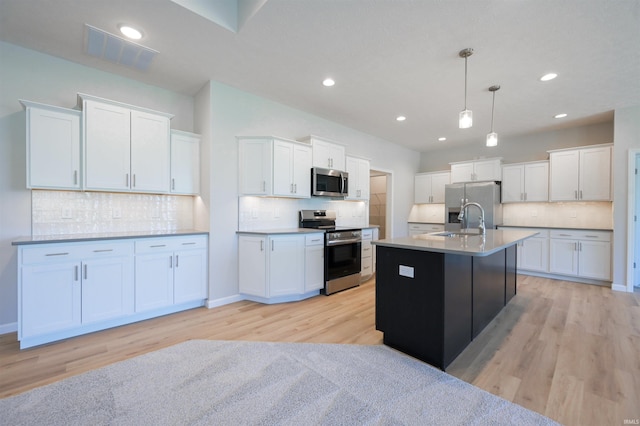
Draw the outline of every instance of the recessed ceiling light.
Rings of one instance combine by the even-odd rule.
[[[335,81],[334,80],[330,78],[325,78],[327,79],[323,80],[322,84],[327,87],[330,87],[335,85]]]
[[[119,28],[121,33],[127,37],[134,40],[138,40],[142,38],[142,32],[130,26],[126,25],[120,25]]]
[[[396,117],[396,120],[400,122],[405,121],[406,119],[406,117],[401,115],[401,116]]]
[[[555,114],[554,118],[562,118],[567,117],[567,114],[565,113],[561,113],[556,115]]]
[[[440,137],[439,136],[438,141],[445,141],[448,139],[445,137]]]
[[[556,73],[547,73],[540,78],[540,81],[546,82],[554,79],[558,76]]]

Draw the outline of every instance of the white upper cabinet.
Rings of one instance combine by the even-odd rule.
[[[310,176],[312,150],[308,144],[271,137],[246,137],[239,139],[239,151],[240,195],[252,195],[273,196],[297,198],[309,198],[310,194],[311,174]]]
[[[27,188],[64,189],[81,189],[81,165],[80,161],[81,131],[81,111],[57,107],[21,100],[26,112],[27,168]]]
[[[611,201],[611,145],[602,145],[588,148],[550,151],[550,192],[549,197],[550,201]]]
[[[455,183],[475,181],[497,181],[501,180],[502,171],[501,168],[501,158],[492,158],[494,159],[478,160],[461,162],[451,163],[451,183]]]
[[[180,194],[199,194],[200,190],[200,135],[176,130],[171,130],[171,193]]]
[[[307,137],[301,141],[312,145],[313,153],[313,167],[317,167],[342,171],[346,171],[346,150],[345,146],[331,141],[314,136]]]
[[[440,203],[444,203],[444,197],[445,185],[450,183],[451,176],[451,172],[434,172],[432,173],[425,173],[417,174],[414,179],[414,203],[417,204]]]
[[[348,185],[348,196],[344,199],[355,200],[369,200],[370,194],[370,165],[369,160],[360,158],[347,156],[346,159],[346,170],[349,176]]]
[[[529,163],[505,165],[502,169],[502,193],[501,200],[503,203],[514,202],[544,202],[548,201],[548,185],[549,163],[546,161]]]
[[[170,189],[170,121],[171,115],[84,95],[78,95],[82,100],[85,129],[85,189],[97,190],[168,193]]]

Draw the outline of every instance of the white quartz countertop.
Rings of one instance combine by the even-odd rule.
[[[123,239],[132,239],[177,236],[202,235],[208,235],[209,231],[191,230],[181,230],[165,231],[137,231],[121,232],[101,233],[50,235],[23,237],[13,241],[11,245],[22,245],[52,243],[62,243],[106,240]]]
[[[513,230],[487,230],[484,236],[473,233],[466,233],[462,235],[450,236],[438,236],[441,232],[422,234],[410,237],[396,238],[372,241],[372,244],[379,246],[412,250],[435,252],[449,254],[456,254],[476,256],[487,256],[533,236],[537,235],[537,232]]]

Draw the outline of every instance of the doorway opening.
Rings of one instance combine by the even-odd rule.
[[[391,191],[391,173],[379,170],[371,170],[370,171],[370,190],[369,213],[369,224],[379,226],[379,239],[388,238],[392,233],[391,226],[392,222],[391,218],[392,214]]]

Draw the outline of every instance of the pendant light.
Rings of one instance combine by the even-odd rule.
[[[498,137],[497,133],[493,131],[494,114],[495,100],[495,95],[496,91],[500,89],[500,85],[493,85],[488,90],[493,93],[492,109],[491,124],[491,133],[487,134],[486,141],[486,147],[493,147],[497,146],[498,142]]]
[[[459,113],[459,128],[464,129],[472,127],[472,123],[473,119],[472,115],[472,111],[467,109],[467,58],[473,54],[473,48],[467,48],[459,51],[459,56],[465,59],[465,93],[464,110]]]

